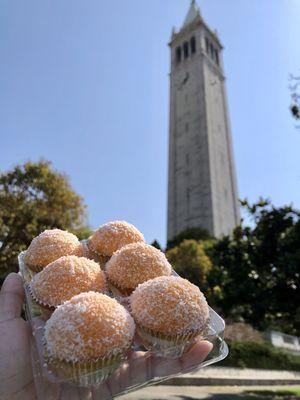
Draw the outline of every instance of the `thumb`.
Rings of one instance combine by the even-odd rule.
[[[6,278],[2,286],[0,293],[0,322],[15,318],[20,317],[22,309],[24,298],[24,291],[21,277],[15,273],[10,273]]]

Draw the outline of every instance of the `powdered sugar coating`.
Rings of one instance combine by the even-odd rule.
[[[93,261],[83,257],[71,256],[64,256],[51,263],[34,276],[30,284],[30,288],[33,295],[40,303],[50,306],[56,307],[72,297],[81,293],[91,291],[102,292],[106,292],[107,288],[106,283],[106,278],[104,273],[100,268],[99,264]]]
[[[145,242],[144,236],[142,234],[138,229],[131,224],[125,221],[113,221],[105,224],[99,227],[89,239],[89,245],[91,249],[101,255],[110,256],[116,251],[122,247],[128,244],[138,242]]]
[[[150,245],[141,242],[127,245],[116,251],[106,265],[106,272],[108,277],[111,282],[122,288],[134,289],[141,283],[153,278],[164,275],[167,276],[171,274],[172,268],[165,255],[163,252]]]
[[[45,230],[38,236],[33,239],[25,254],[25,263],[30,266],[44,267],[62,256],[67,255],[75,255],[79,256],[83,255],[83,250],[82,246],[77,237],[73,234],[69,232],[58,229],[53,229],[51,230]]]
[[[134,321],[126,309],[115,300],[103,294],[92,292],[86,292],[74,297],[57,308],[45,325],[45,331],[44,335],[47,351],[50,356],[62,360],[74,362],[83,362],[111,356],[119,354],[125,351],[130,345],[133,339],[135,327]]]
[[[200,292],[199,288],[188,281],[179,277],[169,276],[171,277],[159,277],[148,281],[138,286],[131,296],[130,299],[132,314],[137,324],[162,334],[167,335],[175,335],[201,331],[207,322],[209,317],[209,309],[204,295]]]

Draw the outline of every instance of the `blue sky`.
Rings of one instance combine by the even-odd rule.
[[[116,0],[112,1],[92,0],[34,0],[1,0],[0,6],[0,168],[3,172],[18,163],[43,157],[52,161],[55,168],[67,173],[75,190],[85,199],[90,225],[95,227],[109,220],[124,219],[133,223],[142,231],[149,242],[156,238],[164,245],[166,233],[166,221],[169,51],[167,46],[172,26],[181,26],[189,6],[190,0]],[[277,206],[291,202],[300,209],[300,133],[296,131],[288,110],[290,100],[288,88],[288,73],[300,73],[300,0],[198,0],[203,16],[210,26],[217,29],[225,48],[224,59],[228,96],[240,197],[255,201],[259,196],[270,197]]]

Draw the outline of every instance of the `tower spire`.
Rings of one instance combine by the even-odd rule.
[[[191,0],[191,2],[189,10],[187,15],[184,21],[183,27],[188,25],[192,22],[198,17],[200,17],[200,10],[196,2],[196,0]]]

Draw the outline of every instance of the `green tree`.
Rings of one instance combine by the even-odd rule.
[[[85,225],[81,226],[78,226],[80,227],[70,229],[74,235],[75,234],[78,238],[80,240],[86,239],[88,238],[92,235],[93,231],[89,226]]]
[[[151,244],[152,246],[160,250],[162,250],[160,243],[155,239]]]
[[[300,251],[300,213],[290,206],[276,208],[268,201],[261,201],[251,206],[247,201],[241,202],[253,223],[248,226],[241,226],[236,228],[232,237],[225,237],[215,242],[214,246],[208,252],[214,264],[208,277],[208,296],[210,303],[216,306],[225,316],[230,318],[234,321],[245,321],[257,328],[263,330],[271,327],[289,333],[300,334],[300,283],[299,279]]]
[[[176,272],[182,277],[187,279],[193,283],[197,285],[202,289],[204,289],[206,282],[206,277],[212,266],[212,264],[209,258],[206,254],[203,244],[198,242],[194,240],[185,240],[177,246],[167,251],[166,255],[168,260],[172,265]]]
[[[290,83],[289,87],[291,94],[291,104],[290,108],[292,116],[297,120],[299,120],[300,118],[300,90],[299,92],[300,86],[300,76],[295,76],[291,74],[289,79],[291,83]]]
[[[18,165],[10,171],[0,174],[0,273],[2,277],[12,270],[17,270],[17,254],[28,246],[33,238],[45,229],[58,228],[73,231],[83,229],[85,220],[85,208],[81,198],[72,189],[66,176],[53,170],[49,161],[41,161],[36,163],[31,162],[27,162],[23,165]]]
[[[211,239],[211,237],[209,233],[206,229],[199,227],[194,227],[192,228],[188,228],[181,232],[176,236],[172,239],[167,241],[167,250],[179,245],[182,242],[187,239],[190,239],[198,241]]]

